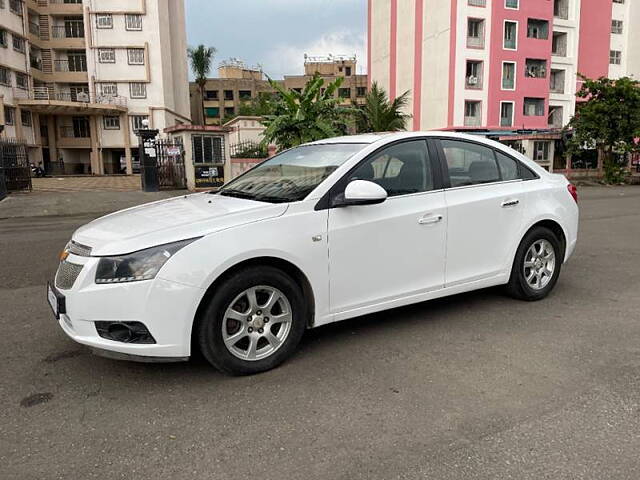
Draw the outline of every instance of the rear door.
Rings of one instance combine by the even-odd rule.
[[[483,144],[465,140],[439,139],[439,151],[444,164],[445,176],[449,183],[445,189],[445,199],[448,214],[447,233],[447,258],[445,278],[446,287],[491,277],[504,272],[508,267],[512,250],[519,240],[525,199],[522,182],[519,177],[518,162],[503,154],[497,155],[495,150]]]

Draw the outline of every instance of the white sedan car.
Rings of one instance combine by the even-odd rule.
[[[77,230],[63,253],[54,284],[48,287],[48,298],[62,329],[74,340],[112,358],[160,361],[187,360],[197,347],[214,367],[231,374],[250,374],[274,368],[293,353],[306,329],[370,313],[495,285],[505,285],[510,295],[523,300],[541,300],[555,287],[561,267],[575,249],[578,226],[577,190],[562,176],[550,173],[507,146],[478,137],[445,132],[354,135],[319,141],[288,150],[264,162],[227,184],[221,191],[187,195],[124,210],[93,221]]]

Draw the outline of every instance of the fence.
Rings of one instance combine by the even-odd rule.
[[[8,192],[25,190],[29,191],[32,189],[30,165],[29,165],[26,144],[10,139],[0,139],[0,199],[4,198]]]
[[[268,156],[267,147],[258,142],[250,141],[245,141],[230,145],[230,156],[233,158],[256,159],[263,159]]]

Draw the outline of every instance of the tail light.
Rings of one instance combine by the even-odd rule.
[[[568,190],[570,194],[573,198],[576,203],[578,203],[578,194],[576,186],[570,183],[567,186]]]

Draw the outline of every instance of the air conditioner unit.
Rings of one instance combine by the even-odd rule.
[[[478,77],[472,76],[471,76],[467,78],[467,84],[470,85],[477,85],[479,81]]]

